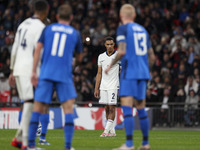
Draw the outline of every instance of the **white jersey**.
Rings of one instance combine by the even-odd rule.
[[[118,62],[114,65],[112,67],[108,73],[109,74],[105,74],[105,71],[109,65],[110,65],[112,61],[116,56],[117,52],[115,51],[111,56],[107,55],[107,52],[105,52],[99,55],[98,60],[98,67],[102,67],[102,75],[100,87],[100,90],[104,90],[119,89],[119,74],[120,62]]]
[[[13,75],[16,76],[31,76],[32,73],[33,59],[34,50],[38,41],[39,38],[45,26],[46,25],[39,20],[40,19],[34,18],[29,18],[27,19],[21,23],[17,30],[13,47],[11,53],[11,62],[10,69],[13,70]]]

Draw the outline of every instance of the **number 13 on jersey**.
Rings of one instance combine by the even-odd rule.
[[[133,34],[135,46],[135,51],[137,56],[138,55],[142,56],[146,54],[147,52],[147,43],[146,45],[147,41],[146,34],[145,33],[135,32]]]

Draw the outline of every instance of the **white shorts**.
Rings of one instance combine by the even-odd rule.
[[[30,77],[26,76],[15,76],[15,80],[19,96],[20,99],[25,101],[28,100],[32,100],[34,98],[33,89],[33,85],[32,85]]]
[[[100,90],[100,98],[99,102],[100,104],[115,105],[117,104],[118,90],[119,89],[114,89],[112,90]]]

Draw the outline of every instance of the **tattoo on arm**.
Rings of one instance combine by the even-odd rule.
[[[114,60],[112,61],[111,66],[112,66],[116,63],[125,55],[126,51],[126,43],[124,42],[120,42],[118,46],[118,52]]]
[[[125,52],[126,50],[126,43],[124,42],[120,42],[118,46],[118,51],[120,51]]]

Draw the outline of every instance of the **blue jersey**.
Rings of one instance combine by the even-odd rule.
[[[138,80],[143,79],[150,79],[149,67],[148,62],[148,51],[151,47],[149,36],[146,30],[140,25],[136,23],[127,23],[129,24],[119,26],[117,30],[117,38],[116,40],[118,45],[121,41],[126,43],[126,52],[125,56],[121,59],[122,69],[121,78],[126,79],[134,79]]]
[[[40,75],[40,79],[46,79],[59,82],[63,82],[67,83],[72,81],[72,66],[73,54],[74,50],[79,53],[82,52],[82,43],[80,33],[72,27],[71,26],[57,23],[56,23],[46,27],[43,31],[39,40],[39,42],[43,43],[44,50],[43,51],[41,68]]]

